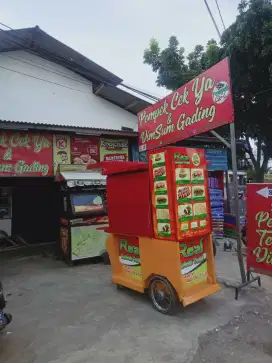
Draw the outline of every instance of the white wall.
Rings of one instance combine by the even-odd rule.
[[[113,104],[92,94],[92,84],[82,77],[63,67],[29,53],[22,51],[0,53],[0,119],[5,120],[30,122],[62,125],[117,129],[121,129],[121,126],[135,128],[137,124],[137,117]],[[50,72],[37,67],[50,68]],[[14,71],[7,70],[3,68],[8,68]]]

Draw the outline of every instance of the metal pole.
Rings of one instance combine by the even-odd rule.
[[[230,198],[229,183],[229,179],[228,170],[226,170],[225,172],[224,170],[225,183],[224,185],[226,189],[227,206],[227,213],[230,213],[231,209]]]
[[[233,186],[234,202],[236,222],[237,245],[237,253],[240,270],[241,277],[242,283],[246,283],[246,276],[243,259],[242,250],[242,245],[240,229],[240,210],[239,206],[238,187],[238,182],[237,178],[238,176],[237,169],[236,148],[236,144],[235,125],[233,121],[230,125],[231,150],[232,161],[233,179]]]

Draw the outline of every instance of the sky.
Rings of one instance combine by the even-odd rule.
[[[14,29],[38,26],[47,33],[79,52],[123,79],[125,83],[161,98],[169,92],[156,86],[156,75],[148,65],[143,64],[143,50],[148,47],[149,41],[152,37],[156,38],[162,48],[166,47],[170,36],[174,35],[178,37],[180,44],[185,48],[187,55],[198,44],[205,45],[208,40],[212,38],[218,39],[217,33],[208,13],[204,0],[79,0],[75,1],[63,0],[0,0],[0,21]],[[235,21],[239,0],[218,0],[226,28]],[[215,0],[207,0],[219,27],[223,28],[217,9]]]

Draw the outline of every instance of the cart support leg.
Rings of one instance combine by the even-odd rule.
[[[238,300],[239,296],[239,293],[242,288],[251,284],[256,281],[258,282],[258,285],[260,288],[261,284],[261,277],[259,276],[253,276],[249,270],[247,273],[247,281],[244,283],[239,284],[241,285],[234,285],[226,283],[225,284],[226,287],[234,288],[235,290],[235,300]]]

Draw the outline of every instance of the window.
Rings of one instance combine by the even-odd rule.
[[[75,213],[100,212],[104,211],[104,207],[102,197],[97,193],[89,194],[85,193],[87,194],[80,194],[72,195],[72,205]]]

